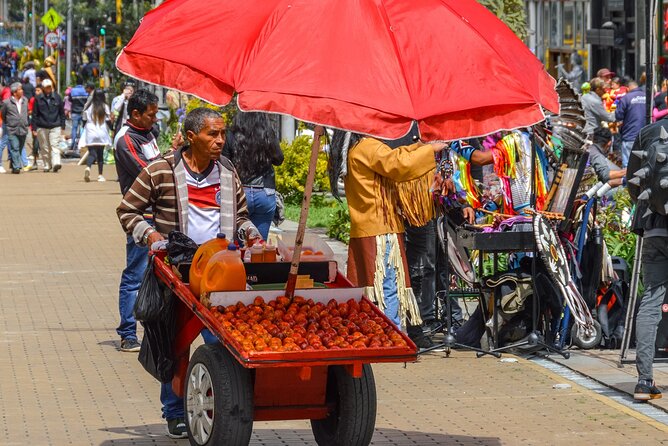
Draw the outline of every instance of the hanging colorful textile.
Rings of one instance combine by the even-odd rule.
[[[530,205],[532,175],[531,174],[531,141],[528,133],[515,131],[509,133],[496,143],[492,150],[494,162],[494,170],[500,181],[503,194],[503,213],[510,215],[524,214],[524,210]],[[547,195],[547,159],[543,150],[537,150],[535,178],[536,182],[536,201],[537,209],[543,209]]]
[[[460,141],[454,141],[450,147],[451,163],[458,168],[454,169],[452,178],[457,190],[457,195],[465,198],[468,204],[475,209],[481,208],[480,192],[471,174],[470,163],[470,159],[471,155],[475,149],[468,144]]]

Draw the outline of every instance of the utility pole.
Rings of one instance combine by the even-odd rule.
[[[47,15],[46,14],[49,8],[48,4],[48,0],[44,0],[44,4],[43,15]],[[43,27],[43,35],[47,35],[45,34],[49,31],[46,25],[46,23]],[[46,58],[46,55],[45,56]]]
[[[31,25],[31,38],[32,48],[34,52],[36,48],[36,23],[35,4],[35,0],[31,0],[31,18],[32,16]]]
[[[68,0],[67,5],[67,15],[66,48],[66,70],[65,81],[68,86],[71,84],[72,60],[73,32],[73,0]]]
[[[120,0],[116,0],[116,24],[118,25],[117,29],[118,29],[117,33],[116,46],[117,49],[120,49],[121,45],[120,26],[122,22],[122,1]]]
[[[25,0],[24,4],[23,15],[23,20],[24,18],[23,25],[23,41],[26,42],[28,37],[27,35],[28,15],[28,5],[27,0]]]

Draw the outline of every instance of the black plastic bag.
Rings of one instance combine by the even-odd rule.
[[[152,321],[158,319],[163,303],[163,299],[162,286],[154,273],[154,256],[150,256],[137,296],[133,310],[134,315],[136,320],[141,321]]]
[[[191,239],[186,235],[179,231],[174,230],[169,233],[168,238],[168,242],[166,248],[167,249],[169,258],[172,264],[177,265],[183,263],[190,263],[192,260],[199,246]]]
[[[173,347],[175,335],[175,312],[174,297],[169,289],[165,289],[164,296],[164,303],[160,310],[158,319],[151,321],[142,323],[144,330],[144,334],[138,359],[146,371],[159,381],[166,384],[172,380],[174,373],[174,368]]]

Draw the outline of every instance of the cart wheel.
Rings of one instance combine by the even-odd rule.
[[[253,388],[250,371],[242,367],[228,351],[219,344],[206,344],[199,347],[192,356],[188,369],[185,393],[186,421],[190,444],[198,446],[211,445],[246,445],[250,442],[253,420]]]
[[[580,348],[586,350],[594,348],[601,344],[600,343],[602,338],[602,329],[598,321],[594,320],[592,328],[587,332],[582,332],[578,324],[573,324],[571,331],[571,338],[573,343]]]
[[[327,392],[327,403],[331,408],[326,419],[310,420],[315,439],[319,446],[364,446],[369,445],[374,431],[377,407],[375,382],[372,370],[370,365],[364,363],[362,378],[352,378],[342,366],[330,366],[328,375]]]

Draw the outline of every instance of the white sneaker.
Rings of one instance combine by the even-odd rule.
[[[85,168],[84,177],[84,181],[86,182],[90,182],[90,168],[88,167]]]
[[[104,177],[101,175],[99,175],[97,181],[100,182],[104,182],[106,181]]]
[[[6,169],[2,166],[0,164],[0,174],[4,174],[6,173]]]

